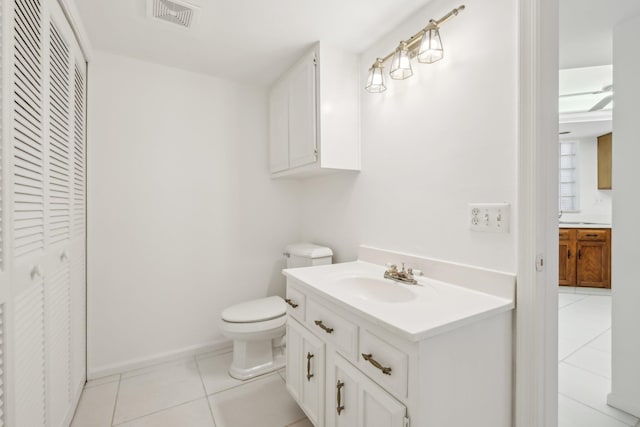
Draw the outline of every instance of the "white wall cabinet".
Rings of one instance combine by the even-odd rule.
[[[430,426],[465,427],[470,425],[484,427],[509,427],[511,423],[511,353],[512,313],[507,312],[450,329],[445,332],[416,341],[404,338],[342,302],[334,303],[331,298],[298,280],[287,277],[287,298],[293,303],[288,306],[287,333],[287,388],[316,427],[387,427]],[[308,365],[305,358],[308,353],[314,354],[313,363],[309,367],[313,376],[313,395],[305,388]],[[321,399],[315,399],[318,388],[325,396]],[[316,358],[315,354],[323,354],[324,358]]]
[[[358,171],[360,167],[360,135],[359,124],[358,61],[355,55],[348,53],[317,43],[312,50],[308,52],[275,83],[271,89],[269,98],[270,114],[270,169],[273,177],[303,177],[338,171]]]
[[[85,381],[85,131],[86,63],[73,31],[58,3],[51,0],[14,0],[3,2],[0,16],[2,56],[1,178],[0,265],[0,336],[0,426],[65,426],[70,422]]]

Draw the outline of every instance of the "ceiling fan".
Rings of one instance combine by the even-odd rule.
[[[581,96],[586,95],[591,95],[608,94],[599,101],[588,110],[589,112],[596,111],[600,110],[607,106],[613,99],[613,85],[611,84],[605,86],[600,90],[585,92],[581,92],[565,94],[560,95],[560,98],[569,97]]]

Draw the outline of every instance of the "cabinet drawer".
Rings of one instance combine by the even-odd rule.
[[[395,395],[401,397],[407,397],[408,367],[408,355],[395,347],[379,338],[367,330],[363,330],[360,336],[360,348],[358,358],[358,365],[369,377]]]
[[[606,241],[608,232],[607,230],[597,229],[598,230],[590,229],[577,230],[577,240],[598,241]]]
[[[560,229],[559,232],[559,240],[569,240],[570,238],[570,231],[572,230],[566,229]]]
[[[300,322],[304,322],[305,316],[306,296],[302,293],[288,285],[287,290],[287,296],[285,300],[287,304],[287,313],[294,318],[300,321]]]
[[[357,352],[358,330],[358,326],[345,319],[331,310],[311,299],[307,299],[306,326],[324,340],[331,343],[348,356],[355,360]]]

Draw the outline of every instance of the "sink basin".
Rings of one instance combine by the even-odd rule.
[[[344,292],[364,300],[387,303],[400,303],[412,301],[417,298],[416,294],[402,285],[387,279],[382,279],[360,276],[351,276],[338,279],[334,284]]]

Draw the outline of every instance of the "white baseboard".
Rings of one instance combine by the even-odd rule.
[[[609,393],[607,397],[607,404],[615,408],[619,409],[632,415],[640,418],[640,403],[636,400],[633,401],[625,399],[624,397],[619,396],[612,393]]]
[[[233,342],[231,340],[223,339],[211,343],[196,345],[181,349],[153,355],[120,363],[94,368],[89,368],[87,376],[89,380],[92,380],[107,376],[119,374],[133,370],[159,364],[187,358],[194,357],[200,354],[212,352],[222,352],[231,351]]]

